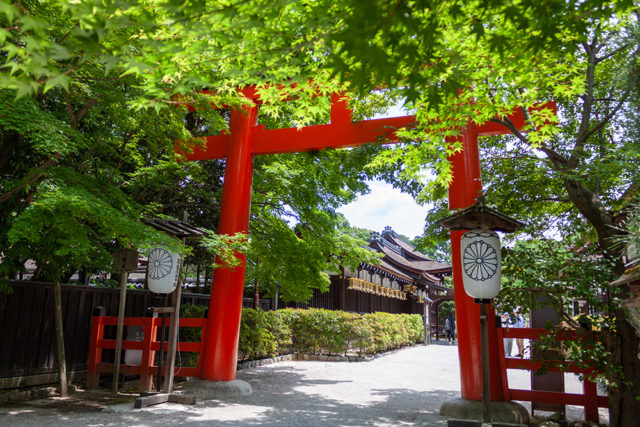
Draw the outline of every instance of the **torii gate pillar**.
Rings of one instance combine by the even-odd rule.
[[[240,264],[234,268],[219,268],[215,270],[212,284],[208,316],[203,343],[203,353],[200,360],[201,371],[200,378],[212,381],[232,381],[236,379],[237,356],[242,307],[246,260],[244,254],[239,254]],[[251,132],[257,121],[257,107],[251,107],[242,111],[232,110],[230,121],[230,133],[224,179],[221,209],[218,232],[224,234],[248,233],[252,187],[253,161]]]
[[[455,231],[451,230],[451,246],[456,317],[458,341],[458,349],[460,365],[461,395],[463,399],[474,400],[482,400],[481,350],[480,315],[479,304],[475,304],[472,298],[465,293],[462,277],[462,267],[460,249],[461,236],[467,231]],[[481,171],[478,146],[478,130],[473,126],[469,126],[463,131],[461,139],[463,150],[450,157],[453,179],[449,187],[449,210],[471,207],[482,192]],[[498,401],[505,400],[502,388],[497,341],[497,334],[495,322],[490,321],[495,317],[494,309],[490,305],[488,314],[491,391],[491,401]]]

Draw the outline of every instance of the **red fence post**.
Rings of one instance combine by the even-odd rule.
[[[87,373],[86,382],[86,387],[88,390],[92,389],[96,389],[98,385],[99,375],[97,371],[97,365],[101,362],[102,354],[102,348],[100,343],[103,339],[104,329],[103,316],[94,316],[92,319],[92,325],[90,339],[90,344]]]
[[[511,399],[508,384],[507,370],[506,365],[504,345],[504,339],[503,330],[500,326],[496,328],[497,336],[498,356],[500,367],[500,375],[502,386],[503,394],[506,401],[510,401]]]
[[[199,343],[198,360],[197,364],[198,372],[201,372],[202,368],[203,355],[205,342],[207,323],[207,318],[203,318],[202,321],[200,342]]]
[[[595,383],[588,380],[585,375],[583,382],[583,387],[585,398],[585,420],[592,422],[599,423],[598,399],[597,394],[597,387]]]
[[[520,390],[507,388],[505,393],[508,398],[539,403],[546,403],[585,406],[585,421],[599,423],[599,407],[608,407],[608,397],[597,395],[597,385],[586,378],[583,381],[583,394],[568,393],[564,391]],[[500,360],[504,362],[503,373],[506,377],[506,369],[523,369],[533,371],[543,368],[543,360],[505,359],[503,354]],[[547,331],[537,328],[513,328],[505,331],[499,330],[498,335],[510,338],[529,338],[532,343]],[[552,367],[550,371],[562,371],[576,373],[593,374],[592,369],[584,370],[572,363],[563,362],[564,367]],[[562,341],[576,339],[576,333],[569,332],[562,334],[557,334],[555,339]]]
[[[152,387],[152,382],[153,378],[151,370],[153,363],[155,353],[152,349],[152,344],[155,340],[155,336],[157,331],[157,327],[156,323],[157,317],[151,317],[149,318],[145,318],[145,322],[143,328],[143,337],[144,335],[140,371],[140,378],[139,387],[140,391],[150,391]]]

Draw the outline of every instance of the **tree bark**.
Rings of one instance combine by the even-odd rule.
[[[582,215],[594,228],[598,237],[598,243],[602,252],[616,260],[614,268],[615,272],[620,275],[624,272],[625,267],[621,255],[621,247],[616,247],[613,237],[621,233],[615,226],[614,218],[603,204],[599,195],[587,188],[578,181],[570,178],[564,178],[564,183],[570,200]]]
[[[59,373],[60,396],[65,398],[68,394],[66,364],[64,344],[63,321],[61,295],[61,285],[59,281],[53,281],[54,310],[56,342]]]
[[[259,307],[260,309],[259,294],[259,283],[257,278],[256,277],[254,284],[255,284],[254,291],[254,300],[253,302],[254,308],[256,311]]]
[[[622,427],[635,425],[640,418],[640,403],[637,399],[640,395],[640,382],[638,378],[640,371],[640,339],[623,308],[616,312],[616,332],[610,339],[609,345],[613,351],[611,363],[622,368],[622,378],[616,382],[616,386],[609,389],[609,403],[610,427]]]

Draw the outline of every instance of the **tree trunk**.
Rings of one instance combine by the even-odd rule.
[[[211,289],[212,275],[212,269],[208,264],[205,268],[204,281],[204,293],[210,293]]]
[[[620,251],[612,247],[614,243],[611,238],[620,233],[614,226],[614,219],[603,204],[600,196],[596,193],[586,188],[583,184],[574,179],[564,178],[564,184],[570,199],[573,204],[587,221],[593,226],[598,236],[598,242],[604,252],[614,257],[618,257]],[[621,274],[622,270],[617,272]]]
[[[68,393],[67,382],[66,362],[64,344],[63,321],[61,295],[61,285],[59,281],[53,281],[54,308],[55,328],[58,365],[59,370],[60,392],[61,397],[66,397]]]
[[[254,291],[254,300],[253,302],[254,308],[256,311],[259,307],[260,309],[259,294],[259,283],[257,278],[256,277],[254,284],[255,284]]]
[[[622,371],[622,378],[608,378],[615,386],[609,388],[609,405],[610,425],[614,427],[618,426],[622,427],[636,425],[640,417],[640,382],[638,378],[640,371],[640,325],[637,316],[629,316],[628,310],[640,310],[640,301],[627,293],[627,297],[622,304],[623,308],[618,309],[615,314],[616,324],[616,331],[606,337],[606,347],[612,353],[610,362],[612,367],[619,367]],[[624,264],[620,255],[620,248],[615,247],[613,237],[620,232],[614,227],[613,216],[606,210],[598,194],[589,190],[577,181],[565,178],[564,182],[571,201],[585,218],[591,223],[598,235],[598,242],[602,251],[617,260],[614,269],[618,274],[622,274],[625,268]]]
[[[622,368],[622,379],[617,381],[617,386],[609,388],[609,401],[610,427],[620,427],[636,425],[640,417],[640,403],[638,399],[640,395],[640,382],[638,378],[640,371],[640,337],[623,308],[616,312],[616,333],[609,344],[612,354],[612,363]]]

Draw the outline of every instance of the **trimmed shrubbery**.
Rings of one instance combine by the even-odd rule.
[[[412,344],[422,341],[424,334],[423,318],[418,315],[379,313],[361,315],[347,312],[315,309],[306,310],[292,309],[265,312],[261,310],[243,309],[239,349],[239,357],[244,360],[270,357],[293,352],[315,354],[373,354]]]
[[[239,360],[250,360],[267,358],[290,353],[326,354],[336,355],[341,354],[373,354],[421,342],[424,336],[424,328],[422,316],[415,314],[393,314],[381,312],[362,315],[340,311],[316,309],[303,310],[299,309],[285,309],[274,311],[266,311],[243,308],[238,351]],[[204,309],[186,304],[182,312],[184,317],[204,317]],[[199,333],[188,328],[181,337],[186,341],[198,341],[194,335]]]
[[[278,311],[266,311],[243,308],[238,351],[240,360],[251,360],[272,357],[276,355],[288,353],[291,351],[291,333],[290,324],[285,316],[280,315]]]

